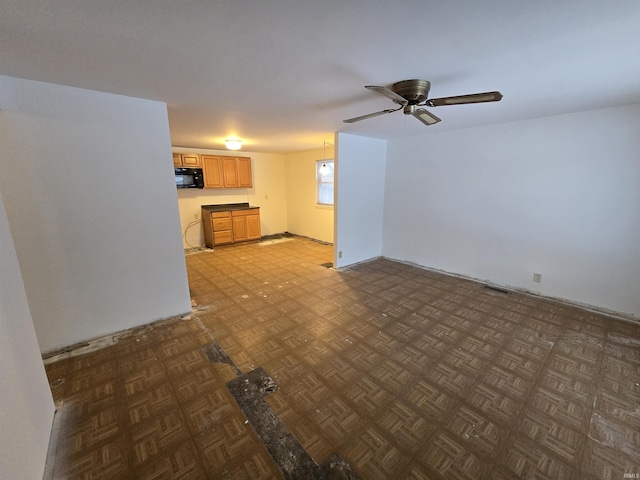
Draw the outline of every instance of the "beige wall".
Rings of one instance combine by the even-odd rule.
[[[260,207],[261,227],[261,232],[263,236],[287,231],[287,208],[285,160],[284,155],[247,152],[242,151],[237,153],[238,156],[247,156],[252,158],[253,187],[249,189],[245,188],[231,189],[178,189],[177,193],[184,247],[204,245],[203,231],[201,222],[194,224],[188,228],[185,241],[185,229],[192,223],[201,220],[201,205],[212,204],[243,203],[247,202],[251,205]],[[173,151],[177,153],[195,153],[232,156],[232,152],[225,150],[212,150],[174,147]]]
[[[238,152],[239,156],[250,156],[252,160],[253,188],[247,189],[181,189],[177,191],[184,248],[205,245],[201,220],[201,205],[208,204],[247,203],[260,207],[262,236],[288,232],[332,243],[334,239],[334,210],[332,206],[324,206],[316,204],[315,160],[332,159],[334,154],[333,146],[326,146],[326,154],[324,148],[284,155],[247,152]],[[175,153],[195,153],[221,155],[234,155],[230,151],[172,147]]]
[[[317,160],[334,159],[334,148],[327,144],[326,153],[324,148],[290,154],[286,155],[287,203],[287,223],[289,232],[328,242],[334,243],[334,207],[316,204],[316,182],[315,165]]]

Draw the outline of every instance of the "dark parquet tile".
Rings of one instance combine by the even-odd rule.
[[[540,298],[516,293],[504,294],[469,281],[381,258],[339,271],[321,265],[332,261],[332,246],[298,237],[283,240],[225,247],[186,256],[194,314],[148,325],[118,334],[94,352],[74,351],[46,360],[46,370],[58,410],[55,462],[51,479],[90,479],[272,479],[285,478],[225,385],[239,374],[233,365],[212,363],[201,347],[216,341],[243,374],[261,366],[279,387],[263,399],[318,466],[338,453],[362,479],[555,479],[616,480],[640,474],[640,325]]]

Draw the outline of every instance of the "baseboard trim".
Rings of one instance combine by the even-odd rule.
[[[484,285],[488,285],[510,291],[546,300],[581,309],[589,312],[603,315],[620,320],[636,324],[640,323],[640,318],[632,314],[616,311],[597,306],[571,300],[560,297],[556,297],[529,290],[525,288],[491,282],[466,275],[454,273],[443,270],[425,266],[414,262],[400,260],[389,257],[377,257],[419,268],[424,270],[470,281]]]

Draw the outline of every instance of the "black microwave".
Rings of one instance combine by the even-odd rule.
[[[203,189],[204,187],[203,170],[200,168],[175,168],[175,172],[176,188],[198,188]]]

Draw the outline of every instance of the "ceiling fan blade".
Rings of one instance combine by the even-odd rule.
[[[427,125],[432,125],[441,121],[441,119],[424,109],[417,109],[411,114],[415,117],[422,122]]]
[[[430,99],[425,102],[426,105],[433,107],[448,105],[479,103],[500,101],[503,97],[501,93],[497,91],[489,92],[439,98],[434,99]]]
[[[386,87],[382,86],[376,86],[370,85],[364,87],[368,89],[376,92],[386,96],[392,100],[396,103],[403,106],[408,104],[408,101],[404,98]]]
[[[344,120],[342,121],[345,123],[353,123],[370,118],[371,118],[387,113],[391,113],[396,111],[399,109],[389,109],[385,110],[369,114],[356,117]]]

